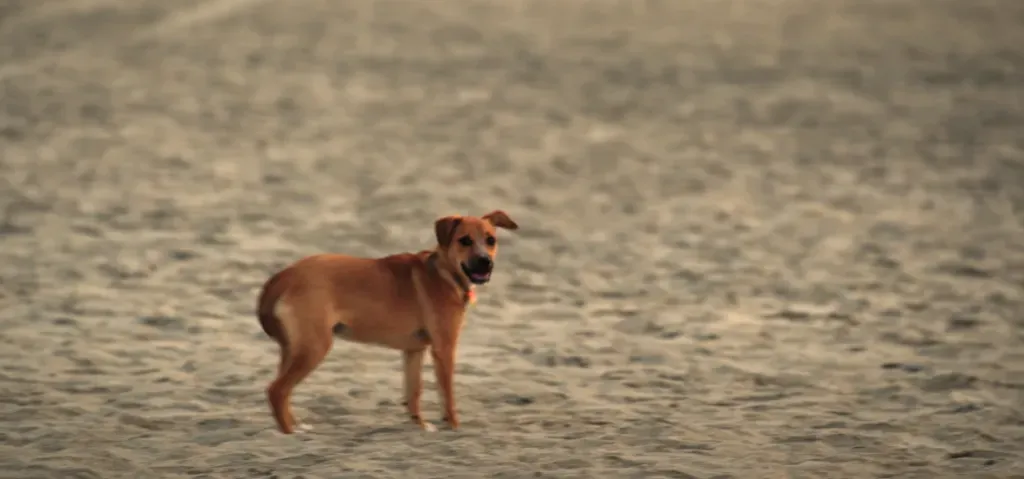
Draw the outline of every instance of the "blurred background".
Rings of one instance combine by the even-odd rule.
[[[1024,88],[1024,3],[1007,0],[457,0],[422,2],[407,0],[2,0],[0,15],[0,405],[0,477],[292,477],[808,477],[1010,477],[1024,466]],[[482,290],[460,347],[459,395],[465,430],[428,437],[404,427],[397,358],[392,352],[345,344],[296,392],[296,408],[318,429],[302,439],[274,435],[262,392],[277,356],[252,315],[258,286],[275,270],[304,255],[326,250],[372,256],[431,247],[433,219],[446,214],[481,214],[496,208],[507,210],[523,229],[504,236],[496,279]]]

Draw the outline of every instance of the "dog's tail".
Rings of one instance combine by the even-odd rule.
[[[257,301],[257,315],[262,329],[268,336],[274,339],[283,346],[285,343],[284,333],[279,319],[275,313],[275,307],[279,299],[286,290],[287,283],[285,280],[289,277],[290,269],[285,269],[273,275],[264,283]]]

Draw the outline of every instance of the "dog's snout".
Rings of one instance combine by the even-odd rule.
[[[488,256],[479,256],[474,258],[473,265],[473,269],[478,270],[489,270],[493,267],[493,263],[492,259]]]

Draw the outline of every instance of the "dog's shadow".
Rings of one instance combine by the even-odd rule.
[[[387,401],[370,414],[363,412],[354,412],[340,403],[336,398],[323,396],[315,399],[310,403],[305,405],[303,417],[309,420],[310,424],[315,424],[314,432],[321,432],[325,429],[336,429],[343,428],[354,432],[353,439],[369,438],[375,436],[394,434],[406,434],[411,430],[419,429],[413,422],[405,421],[404,406],[392,401]],[[382,418],[383,424],[369,424],[361,423],[369,417]],[[392,418],[393,422],[387,423]]]

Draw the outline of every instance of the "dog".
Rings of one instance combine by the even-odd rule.
[[[430,350],[444,411],[444,420],[452,430],[459,428],[453,385],[456,350],[467,307],[475,298],[474,287],[490,281],[498,249],[496,229],[516,230],[519,226],[502,209],[480,216],[448,216],[437,219],[434,225],[437,244],[434,249],[375,258],[356,257],[342,254],[324,253],[304,257],[274,274],[263,285],[258,299],[257,315],[263,331],[279,344],[280,360],[276,377],[265,390],[278,429],[285,434],[294,434],[298,425],[290,405],[294,388],[322,363],[337,338],[353,342],[380,346],[401,351],[404,371],[404,404],[411,420],[423,430],[436,431],[435,427],[421,417],[422,368],[426,352]]]

